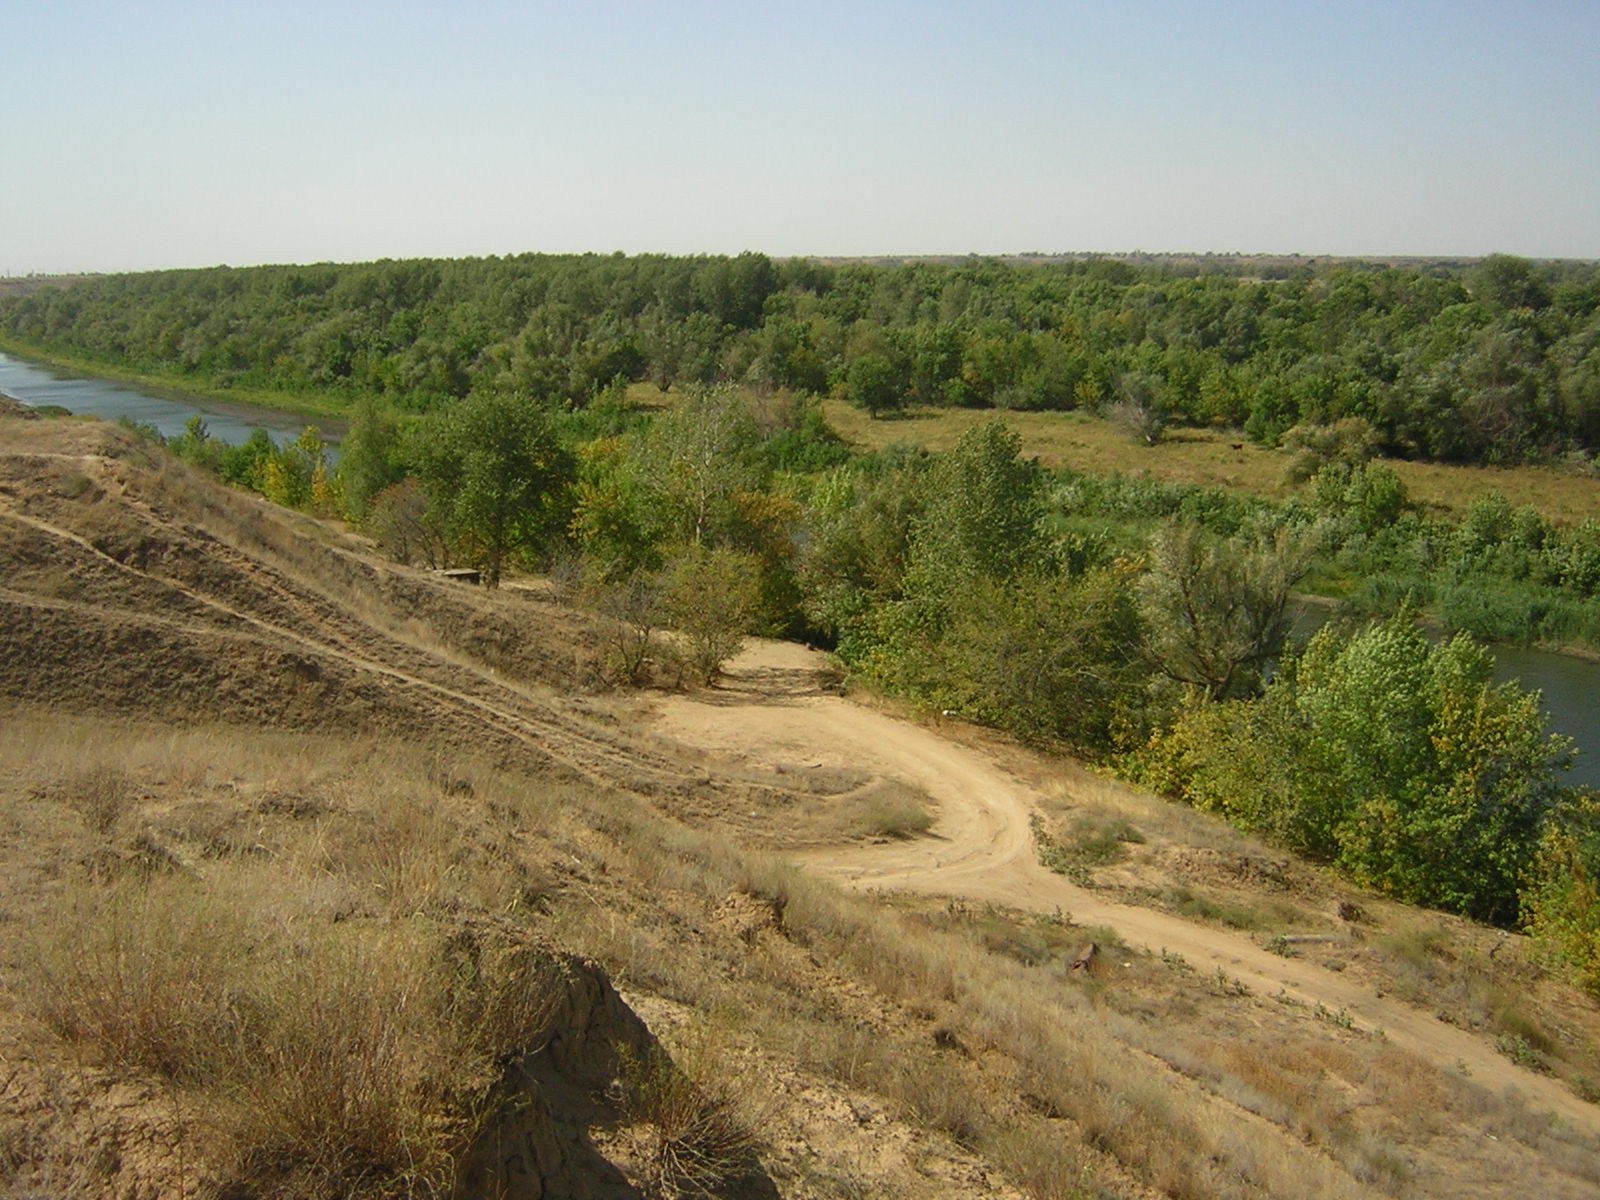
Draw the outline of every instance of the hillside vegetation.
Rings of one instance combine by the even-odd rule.
[[[465,588],[384,559],[341,527],[231,490],[126,429],[0,414],[0,786],[8,836],[0,840],[0,1189],[11,1195],[361,1195],[1183,1197],[1593,1195],[1600,1152],[1595,1005],[1541,967],[1521,938],[1360,892],[1210,820],[968,726],[944,742],[953,763],[1003,763],[1037,814],[1038,836],[1094,926],[1061,908],[918,891],[850,897],[776,857],[804,850],[808,862],[957,843],[966,816],[891,756],[842,761],[811,715],[861,713],[822,669],[717,657],[728,683],[703,692],[702,734],[675,733],[650,692],[613,691],[626,621],[570,603],[588,585],[509,577],[499,590]],[[797,724],[761,753],[701,748],[719,715],[758,710]],[[689,489],[674,517],[734,531],[760,507]],[[646,630],[644,678],[671,684],[685,641]],[[1096,620],[1118,620],[1110,574],[1070,583]],[[1322,976],[1380,1005],[1381,1022],[1316,997]],[[959,550],[960,522],[912,550],[909,570]],[[1032,477],[1012,452],[988,460],[1002,481]],[[1118,935],[1158,918],[1170,941]],[[700,585],[726,547],[706,535]]]

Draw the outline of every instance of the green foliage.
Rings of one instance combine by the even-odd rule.
[[[833,470],[816,481],[809,493],[800,540],[798,571],[808,622],[828,639],[840,639],[871,605],[898,597],[907,566],[913,530],[923,509],[925,457],[887,454],[877,459]]]
[[[1591,793],[1576,802],[1545,833],[1523,897],[1523,923],[1545,956],[1567,967],[1578,984],[1600,999],[1600,799]]]
[[[1005,730],[1030,743],[1067,745],[1096,756],[1125,741],[1142,721],[1144,666],[1138,655],[1137,613],[1123,573],[1105,568],[1075,578],[1034,571],[1005,581],[976,580],[936,604],[915,596],[882,604],[865,612],[839,650],[855,671],[876,685]]]
[[[731,545],[736,539],[740,495],[763,488],[767,475],[759,450],[762,439],[749,405],[735,388],[702,388],[690,388],[675,407],[662,414],[641,434],[631,449],[629,460],[656,539],[668,542],[688,542],[698,545]]]
[[[1379,439],[1376,431],[1368,421],[1359,417],[1347,417],[1331,425],[1300,424],[1289,430],[1282,439],[1282,446],[1293,455],[1286,473],[1291,484],[1304,482],[1335,463],[1354,468],[1369,462],[1379,451]]]
[[[846,377],[845,394],[851,402],[865,409],[874,416],[880,416],[888,411],[902,407],[905,398],[902,374],[895,363],[883,355],[868,353],[854,360],[849,366]]]
[[[1163,527],[1152,542],[1150,566],[1139,585],[1145,649],[1156,669],[1174,681],[1200,690],[1209,699],[1218,700],[1258,690],[1266,666],[1279,655],[1288,626],[1286,607],[1290,589],[1305,571],[1306,554],[1282,535],[1270,542],[1251,544],[1238,540],[1221,543],[1206,538],[1198,525],[1183,523]]]
[[[1334,461],[1318,470],[1312,479],[1312,504],[1332,525],[1342,539],[1356,535],[1373,536],[1396,525],[1402,515],[1413,508],[1403,483],[1393,469],[1381,463],[1353,463]]]
[[[327,472],[324,443],[315,427],[308,426],[294,442],[261,460],[252,483],[266,498],[285,507],[298,508],[312,507],[313,503],[326,511],[332,508]]]
[[[341,444],[336,476],[343,515],[358,523],[368,514],[373,500],[379,493],[401,481],[406,475],[401,428],[397,416],[372,397],[363,397],[356,405],[345,436]]]
[[[307,426],[292,444],[279,448],[264,429],[256,428],[242,444],[230,446],[211,436],[202,417],[195,415],[186,423],[185,432],[166,443],[174,455],[221,476],[227,483],[257,491],[273,502],[292,508],[313,509],[321,513],[332,513],[336,507],[337,485],[329,472],[324,441],[315,426]]]
[[[1138,616],[1123,574],[1113,570],[1097,570],[1078,578],[1029,573],[1004,583],[976,583],[957,600],[945,636],[926,653],[922,688],[932,702],[1009,731],[1026,742],[1066,744],[1097,755],[1112,747],[1138,719],[1145,671],[1138,657]]]
[[[1001,420],[990,420],[963,433],[953,449],[935,460],[928,483],[925,510],[915,526],[910,558],[920,587],[937,593],[952,590],[972,580],[1004,580],[1043,561],[1044,543],[1040,533],[1042,472],[1036,461],[1020,457],[1021,437]]]
[[[168,441],[167,448],[176,456],[215,473],[221,473],[223,460],[228,448],[226,444],[217,439],[212,438],[204,420],[198,413],[186,421],[184,432]]]
[[[1566,740],[1546,733],[1537,694],[1490,682],[1491,660],[1484,650],[1463,636],[1432,647],[1406,614],[1349,635],[1325,627],[1300,658],[1274,680],[1261,700],[1189,709],[1134,767],[1144,779],[1310,854],[1332,860],[1356,879],[1406,899],[1505,924],[1517,912],[1518,888],[1561,796],[1557,780],[1572,755]]]
[[[670,556],[661,582],[663,611],[667,623],[681,639],[681,655],[684,668],[696,682],[709,684],[716,679],[726,661],[738,652],[746,635],[751,632],[760,603],[759,563],[750,556],[734,550],[691,544]]]
[[[1272,444],[1294,428],[1363,420],[1386,452],[1456,460],[1511,461],[1600,446],[1600,345],[1594,268],[1544,265],[1499,254],[1469,266],[1442,262],[1403,268],[1321,264],[1261,281],[1251,261],[1164,265],[1093,261],[854,264],[834,266],[746,254],[735,257],[572,255],[216,269],[98,277],[0,300],[0,334],[13,348],[69,355],[83,365],[110,364],[194,386],[285,395],[340,409],[367,395],[400,412],[433,412],[481,389],[509,390],[583,411],[623,384],[650,379],[663,389],[697,383],[747,383],[819,394],[832,389],[879,413],[906,403],[1024,409],[1125,410],[1138,437],[1159,437],[1165,424],[1230,425]]]
[[[1106,413],[1128,436],[1146,445],[1154,445],[1160,442],[1165,433],[1170,417],[1170,410],[1165,398],[1166,389],[1162,379],[1144,372],[1128,372],[1118,382],[1118,396]]]
[[[455,406],[430,416],[418,428],[409,454],[418,477],[436,510],[444,516],[453,537],[480,564],[487,586],[498,586],[506,554],[513,551],[539,551],[566,525],[574,466],[572,456],[559,442],[552,413],[527,397],[493,391],[476,393]]]

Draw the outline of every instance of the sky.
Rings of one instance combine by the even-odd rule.
[[[853,256],[1090,251],[1600,258],[1600,1],[1272,0],[926,3],[523,2],[354,3],[0,0],[0,274],[579,251]]]

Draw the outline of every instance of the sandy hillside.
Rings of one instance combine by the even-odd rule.
[[[305,1064],[354,1056],[350,1039],[299,1018],[298,977],[358,1008],[404,963],[455,997],[410,1032],[415,1048],[371,1077],[416,1109],[435,1174],[398,1174],[409,1188],[523,1195],[1042,1196],[1600,1195],[1600,1021],[1592,1005],[1540,971],[1517,938],[1365,897],[1211,823],[953,722],[922,723],[845,694],[827,661],[797,647],[755,644],[716,688],[687,693],[613,691],[605,681],[605,630],[544,586],[484,594],[379,561],[351,534],[222,489],[112,427],[0,416],[0,813],[0,1065],[0,1195],[370,1195],[389,1158],[297,1134],[236,1108],[241,1088],[304,1104]],[[239,1060],[209,1044],[153,1056],[123,1030],[130,992],[106,1000],[102,964],[159,927],[139,961],[165,968],[180,934],[216,948],[229,988],[216,1019],[259,1049]],[[262,1074],[277,1036],[321,1053],[285,1053],[287,1076]],[[428,1039],[463,1038],[450,1075]],[[1062,849],[1059,874],[1039,866],[1039,838]],[[513,1027],[506,996],[542,997]],[[144,995],[150,1010],[204,980]],[[392,970],[340,972],[367,953]]]

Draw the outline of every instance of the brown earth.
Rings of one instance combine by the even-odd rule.
[[[1040,791],[1008,769],[1003,757],[1023,757],[1015,748],[963,744],[921,725],[792,683],[773,689],[772,678],[810,680],[830,670],[824,656],[791,643],[757,643],[730,665],[728,690],[744,694],[744,704],[687,695],[662,702],[658,728],[686,742],[774,766],[804,761],[814,769],[849,767],[911,782],[933,797],[939,809],[932,837],[808,850],[797,856],[810,870],[858,889],[952,896],[1043,913],[1065,911],[1076,924],[1113,928],[1124,942],[1145,952],[1179,954],[1204,973],[1222,971],[1254,992],[1347,1013],[1356,1030],[1381,1031],[1389,1041],[1435,1061],[1462,1064],[1467,1072],[1521,1091],[1535,1107],[1549,1110],[1591,1134],[1600,1135],[1600,1109],[1548,1076],[1520,1067],[1496,1050],[1491,1040],[1451,1026],[1390,997],[1368,980],[1333,974],[1316,963],[1272,953],[1246,934],[1208,927],[1154,909],[1116,902],[1045,868],[1039,861],[1029,819],[1045,806]]]
[[[1577,1094],[1600,1092],[1596,1006],[1538,968],[1519,939],[1362,895],[1199,817],[955,722],[914,722],[841,691],[827,661],[798,647],[756,643],[715,688],[689,694],[609,692],[602,628],[545,585],[485,593],[382,562],[343,530],[226,491],[114,427],[0,415],[0,1006],[0,1197],[50,1193],[67,1177],[80,1195],[205,1194],[204,1149],[166,1083],[51,1039],[27,995],[29,943],[96,874],[151,870],[208,884],[256,872],[316,918],[379,928],[422,912],[438,923],[504,922],[597,966],[586,994],[617,990],[697,1080],[735,1082],[759,1141],[760,1166],[722,1194],[795,1196],[1459,1196],[1600,1194],[1600,1110]],[[570,1195],[650,1192],[649,1141],[605,1093],[615,1064],[598,1053],[545,1086],[561,1136],[490,1124],[564,1162],[592,1150],[603,1185],[571,1185]],[[1088,821],[1134,828],[1120,856],[1063,877],[1039,866],[1031,821],[1069,846]],[[929,806],[929,834],[871,814]],[[604,1000],[608,1046],[631,1018]],[[1069,966],[1091,942],[1100,949],[1084,970]]]

